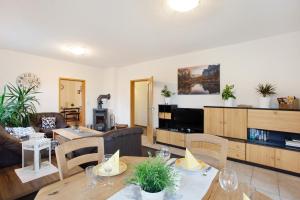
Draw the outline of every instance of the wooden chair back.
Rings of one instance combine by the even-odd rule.
[[[188,134],[186,138],[186,146],[196,158],[201,159],[206,162],[210,165],[219,169],[223,169],[226,165],[228,146],[228,140],[217,136],[206,134]],[[206,160],[204,158],[210,158]],[[216,162],[211,162],[213,160]]]
[[[55,148],[56,157],[59,170],[60,179],[62,180],[65,178],[69,177],[72,173],[72,169],[82,164],[91,162],[96,161],[99,163],[103,159],[104,153],[104,143],[103,138],[99,137],[85,137],[87,138],[82,138],[66,142],[60,145]],[[95,153],[87,154],[79,156],[74,158],[68,159],[66,155],[71,153],[74,151],[84,148],[88,148],[89,147],[97,147],[97,152]]]

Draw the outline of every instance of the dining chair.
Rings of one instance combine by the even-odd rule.
[[[85,137],[87,138],[82,138],[69,141],[64,143],[60,145],[55,148],[56,157],[59,170],[59,175],[61,180],[68,177],[72,174],[72,169],[86,163],[93,162],[97,161],[99,164],[102,160],[104,155],[104,143],[103,138],[97,137]],[[96,153],[92,153],[81,155],[77,157],[72,158],[68,158],[70,154],[71,153],[77,150],[83,149],[86,148],[92,148],[90,147],[94,148],[97,147],[97,151]]]
[[[226,165],[228,146],[228,140],[214,135],[206,134],[190,134],[186,136],[186,146],[194,156],[198,159],[200,159],[212,166],[218,169],[223,169]]]

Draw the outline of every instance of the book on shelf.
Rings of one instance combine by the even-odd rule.
[[[285,141],[286,145],[286,146],[297,147],[299,147],[300,149],[300,141],[298,140],[287,140]]]

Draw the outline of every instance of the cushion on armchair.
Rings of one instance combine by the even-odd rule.
[[[13,136],[19,139],[29,137],[30,135],[35,133],[35,129],[31,127],[5,127],[5,130]]]

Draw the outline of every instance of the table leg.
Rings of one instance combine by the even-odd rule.
[[[34,168],[35,172],[38,172],[39,170],[39,156],[40,158],[39,153],[40,153],[36,145],[34,148]]]
[[[51,147],[51,143],[50,141],[49,150],[49,164],[51,164],[51,149],[52,151]]]
[[[24,149],[22,145],[22,167],[23,169],[25,165],[24,162]]]

